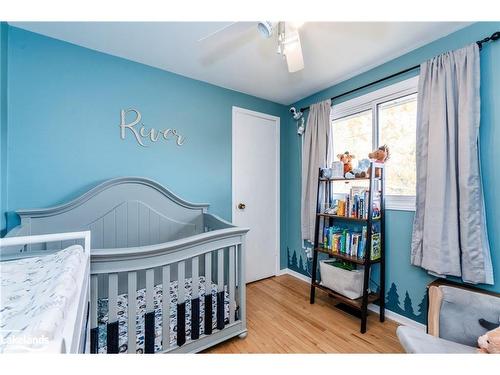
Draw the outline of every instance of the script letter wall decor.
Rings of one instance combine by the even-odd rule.
[[[121,110],[120,135],[122,140],[126,138],[127,131],[133,135],[140,146],[144,147],[148,147],[148,143],[154,143],[160,140],[166,141],[175,140],[176,146],[182,146],[186,139],[178,133],[176,129],[167,128],[162,130],[157,130],[153,128],[148,129],[141,121],[142,117],[141,113],[135,109],[128,109],[126,110]],[[131,122],[127,124],[126,120],[126,116],[129,112],[135,114],[135,119]]]

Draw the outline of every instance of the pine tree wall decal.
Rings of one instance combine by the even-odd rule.
[[[426,320],[427,309],[425,295],[423,301],[419,305],[419,311],[420,315],[416,315],[414,311],[411,298],[408,291],[405,292],[405,297],[402,309],[400,302],[396,284],[392,283],[390,288],[387,294],[386,308],[398,314],[419,322],[424,323],[423,320]]]
[[[423,324],[427,324],[427,319],[428,303],[427,294],[425,293],[419,305],[418,306],[418,311],[419,315],[416,316],[416,320],[421,323]]]
[[[397,290],[395,283],[392,283],[390,288],[387,294],[387,298],[386,307],[387,308],[392,311],[399,314],[403,314],[405,312],[404,311],[400,306],[399,296]]]
[[[298,267],[301,273],[305,272],[304,271],[304,265],[302,257],[302,254],[301,256],[300,254],[299,259]]]
[[[288,246],[287,249],[287,266],[289,269],[302,274],[308,276],[307,264],[307,260],[305,263],[304,258],[301,253],[297,258],[297,253],[294,249],[292,254],[290,256],[290,250]]]
[[[404,310],[407,315],[406,316],[410,317],[415,316],[414,311],[412,305],[411,299],[409,295],[408,291],[406,291],[404,303]]]
[[[297,268],[297,258],[296,253],[294,250],[291,261],[291,265],[290,265],[293,270],[296,270]]]

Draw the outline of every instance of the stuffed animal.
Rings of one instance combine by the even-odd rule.
[[[367,173],[370,163],[369,159],[362,159],[358,162],[358,166],[352,170],[352,172],[356,178],[365,178],[367,175]]]
[[[389,149],[387,145],[382,145],[372,152],[368,154],[368,157],[372,160],[373,160],[379,163],[383,163],[389,160],[390,155],[389,153]],[[376,168],[375,175],[376,177],[380,177],[381,170]],[[368,177],[371,173],[371,168],[369,168],[368,171]]]
[[[479,348],[478,351],[479,353],[500,354],[500,324],[496,323],[492,323],[484,320],[485,319],[479,319],[480,325],[486,328],[492,329],[482,336],[478,337],[478,344]]]
[[[356,157],[347,151],[342,154],[338,154],[337,156],[343,164],[344,166],[344,176],[348,173],[352,171],[353,167],[352,166],[352,159],[354,159]]]
[[[328,179],[332,177],[332,169],[330,168],[321,168],[320,171],[320,175],[322,178],[326,178]]]

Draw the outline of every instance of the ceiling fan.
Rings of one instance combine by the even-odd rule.
[[[304,69],[304,63],[299,32],[300,27],[303,25],[303,22],[286,22],[282,21],[278,22],[265,21],[261,21],[255,24],[259,34],[264,38],[268,39],[272,37],[276,38],[277,47],[276,52],[285,58],[288,66],[288,72],[293,73]],[[218,38],[221,34],[230,32],[235,33],[240,32],[254,26],[250,23],[237,22],[233,22],[199,39],[198,42],[203,42],[210,38]]]

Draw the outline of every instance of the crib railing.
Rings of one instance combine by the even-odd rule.
[[[91,283],[90,338],[91,354],[104,350],[99,345],[99,336],[106,332],[106,353],[120,353],[119,335],[125,328],[123,324],[124,311],[119,311],[119,296],[127,295],[126,323],[127,335],[127,353],[137,353],[137,332],[144,332],[144,353],[155,353],[155,337],[161,335],[161,347],[157,352],[197,352],[231,336],[240,335],[246,333],[245,292],[244,237],[248,230],[231,226],[210,231],[213,227],[207,226],[207,232],[181,240],[146,247],[115,249],[91,249]],[[107,300],[107,325],[98,325],[99,304],[103,300]],[[172,302],[170,289],[177,281],[177,301]],[[138,291],[144,294],[143,309],[137,310]],[[176,332],[171,331],[170,323],[171,312],[175,317]],[[136,323],[137,315],[140,322],[144,321],[143,331],[139,330]],[[155,296],[161,284],[161,301],[158,296],[155,305]],[[186,317],[190,323],[189,335],[186,334]],[[171,311],[171,303],[175,303],[175,312]],[[122,328],[118,323],[122,314]],[[229,312],[226,319],[226,307],[227,303]],[[202,287],[204,294],[200,293],[200,282]],[[173,335],[176,339],[171,346]],[[187,280],[191,288],[186,288]]]

